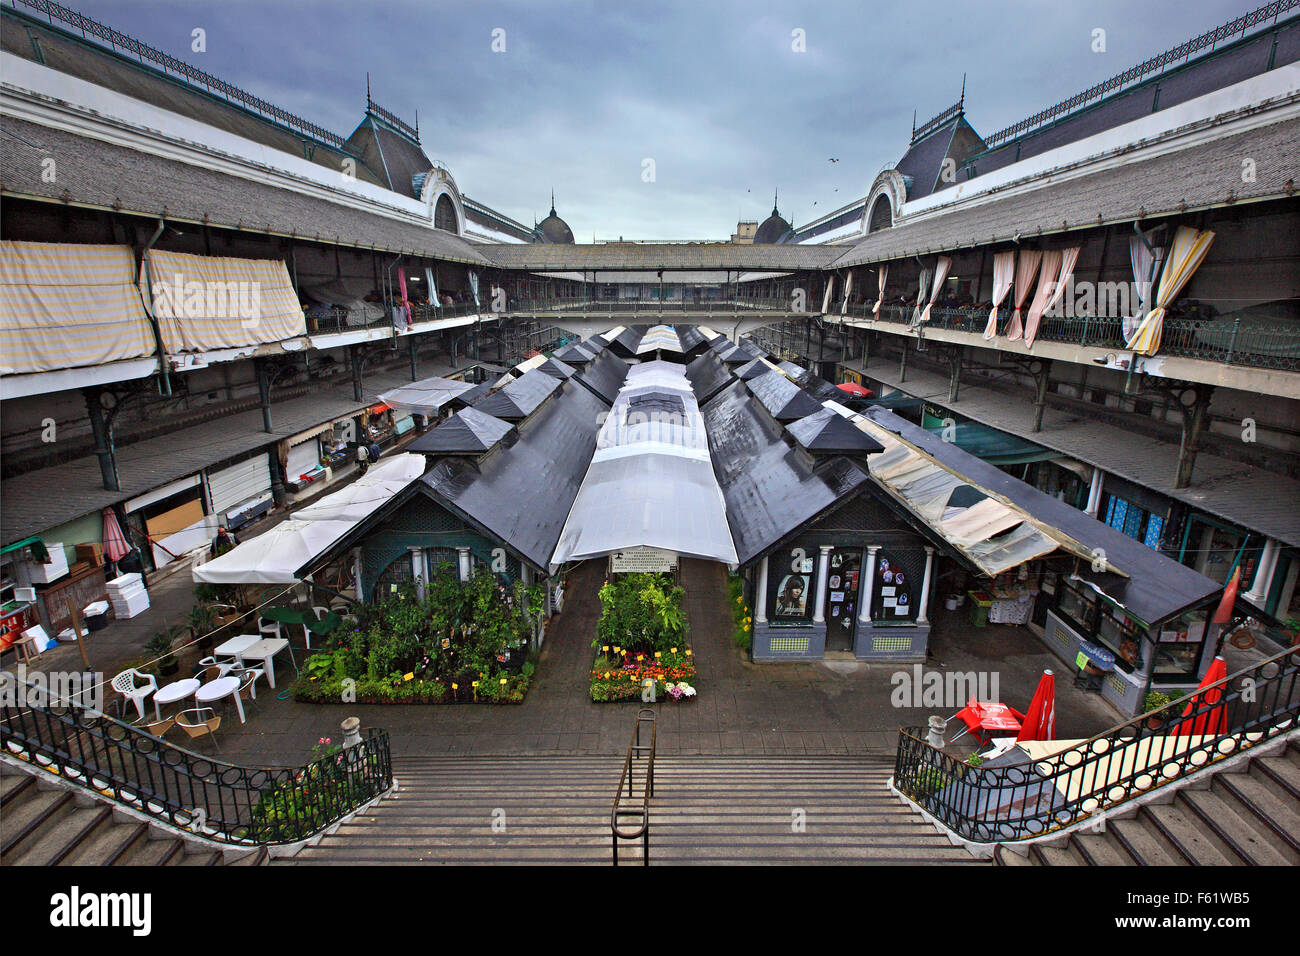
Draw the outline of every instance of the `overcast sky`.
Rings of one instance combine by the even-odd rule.
[[[865,3],[818,0],[806,3],[608,0],[604,2],[331,2],[63,0],[68,5],[343,135],[352,132],[364,111],[367,70],[376,102],[412,123],[417,112],[424,151],[449,167],[463,193],[527,224],[547,214],[552,187],[558,210],[582,243],[595,238],[726,239],[739,218],[762,220],[771,210],[773,189],[780,188],[780,211],[798,225],[865,194],[878,171],[897,162],[908,145],[914,109],[920,123],[957,101],[965,71],[967,119],[980,134],[989,134],[1257,6],[1228,0],[1093,0],[1086,2]],[[206,31],[206,52],[191,51],[193,29]],[[493,30],[504,30],[505,52],[493,52]],[[643,181],[644,160],[654,160],[654,182]],[[1105,52],[1093,52],[1096,30],[1104,30]],[[796,52],[798,29],[806,49]]]

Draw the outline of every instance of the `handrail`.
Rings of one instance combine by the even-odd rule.
[[[296,843],[314,836],[393,787],[388,734],[370,729],[357,744],[329,753],[299,768],[241,766],[197,754],[67,698],[46,704],[32,698],[35,692],[50,693],[25,680],[27,700],[18,705],[17,695],[7,693],[0,709],[0,752],[15,757],[166,823],[219,843],[246,846]],[[15,675],[5,673],[5,682],[17,682]]]
[[[1300,649],[1292,647],[1165,705],[1050,755],[996,766],[968,764],[930,745],[920,727],[901,728],[895,764],[894,787],[959,836],[980,843],[1009,842],[1035,838],[1070,826],[1164,786],[1187,775],[1296,728],[1300,712]]]
[[[643,841],[643,865],[649,866],[649,801],[654,795],[654,766],[657,729],[655,712],[649,708],[642,708],[637,715],[619,783],[611,810],[610,823],[613,865],[618,866],[618,848],[620,839]],[[646,777],[643,783],[640,807],[624,808],[622,804],[625,784],[628,799],[635,800],[633,761],[644,753],[648,755]],[[630,831],[620,827],[620,817],[638,816],[640,823]],[[648,745],[641,743],[641,729],[644,723],[650,724],[650,741]]]

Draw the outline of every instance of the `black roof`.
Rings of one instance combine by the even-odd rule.
[[[748,564],[869,481],[865,472],[842,456],[819,462],[784,439],[781,427],[738,381],[720,392],[703,411],[715,472],[726,502],[727,516],[740,564]]]
[[[483,455],[516,429],[511,424],[473,408],[466,408],[442,422],[407,446],[408,451],[428,454],[449,455],[456,454]]]
[[[786,372],[792,379],[819,401],[823,402],[829,400],[842,401],[846,398],[846,394],[834,385],[807,369],[788,361],[779,362],[779,368]]]
[[[738,379],[747,381],[748,380],[767,373],[771,368],[767,363],[760,359],[756,359],[734,370],[735,374]]]
[[[873,454],[884,450],[883,446],[849,421],[840,414],[827,408],[823,408],[817,412],[788,425],[787,430],[800,446],[817,455],[830,454]]]
[[[561,360],[554,358],[549,358],[535,369],[560,380],[566,380],[577,374],[577,369]]]
[[[703,406],[723,388],[734,380],[728,369],[713,352],[707,352],[688,364],[685,369],[685,374],[694,391],[698,405]]]
[[[581,342],[573,342],[554,352],[554,358],[571,365],[582,365],[590,362],[599,349]]]
[[[771,370],[766,374],[751,379],[744,383],[777,422],[791,422],[808,416],[822,409],[821,404],[787,377],[776,370]]]
[[[518,440],[478,463],[452,457],[435,464],[420,480],[434,498],[510,546],[536,568],[546,569],[594,451],[603,404],[594,394],[571,383],[518,430]]]
[[[1079,576],[1095,581],[1104,591],[1142,622],[1153,626],[1212,598],[1223,586],[1077,509],[1013,477],[994,466],[877,405],[864,413],[868,418],[924,451],[945,467],[1020,507],[1045,525],[1059,530],[1095,553],[1104,554],[1107,562],[1128,577],[1092,572],[1086,564],[1081,566]]]
[[[533,369],[476,402],[473,407],[486,414],[509,421],[517,421],[530,415],[562,385],[562,381],[538,369]]]
[[[707,339],[697,326],[687,326],[683,328],[674,327],[677,331],[683,352],[687,353],[703,351],[709,344]]]
[[[580,383],[604,401],[608,405],[612,405],[628,374],[629,366],[610,351],[604,351],[575,376],[573,380]]]

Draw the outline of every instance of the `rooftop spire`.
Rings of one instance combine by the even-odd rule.
[[[778,210],[778,203],[779,189],[774,189],[774,205],[772,213],[773,217],[779,215]]]
[[[550,216],[555,217],[556,215],[554,192],[552,188],[551,195],[551,203]]]

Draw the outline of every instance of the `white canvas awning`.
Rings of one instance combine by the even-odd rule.
[[[379,401],[393,408],[428,417],[436,416],[446,403],[475,387],[470,383],[439,377],[431,377],[384,392],[379,395]]]
[[[380,461],[356,482],[308,507],[261,535],[240,544],[226,553],[193,568],[192,575],[195,581],[216,584],[292,584],[299,580],[297,573],[424,472],[425,463],[422,455],[404,453]]]

